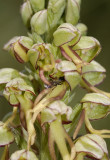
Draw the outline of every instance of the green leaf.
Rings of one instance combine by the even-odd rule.
[[[30,160],[38,160],[38,159],[34,153],[30,151],[22,150],[18,150],[20,151],[17,151],[11,155],[10,160],[19,160],[23,159]]]
[[[79,53],[79,55],[82,59],[83,60],[87,62],[89,62],[95,58],[99,53],[101,51],[101,47],[99,42],[95,38],[86,36],[82,36],[80,40],[73,48],[74,52],[75,50],[78,55]]]
[[[19,113],[17,113],[13,121],[11,122],[15,125],[13,126],[17,126],[16,127],[20,125],[20,120]],[[5,123],[8,119],[12,117],[13,113],[14,112],[10,112],[8,113],[3,117],[2,121]]]
[[[4,123],[0,122],[0,146],[4,146],[9,144],[13,142],[14,140],[14,135],[13,134],[8,127],[4,127]]]
[[[19,149],[27,149],[27,146],[26,135],[24,139],[24,136],[22,134],[24,133],[21,133],[25,130],[21,130],[21,126],[16,128],[12,127],[12,131],[14,135],[15,139],[15,141]]]

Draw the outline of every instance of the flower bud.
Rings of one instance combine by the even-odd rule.
[[[75,147],[77,154],[76,160],[78,160],[78,155],[81,153],[83,153],[83,157],[87,156],[93,158],[99,159],[102,160],[104,158],[106,160],[108,160],[108,153],[106,143],[99,135],[93,134],[88,134],[84,136],[83,136],[76,141],[75,146]]]
[[[0,122],[0,147],[3,146],[8,145],[14,141],[14,136],[12,132],[10,131],[8,127],[4,127],[4,123]]]
[[[33,43],[32,39],[29,38],[24,36],[20,36],[22,37],[15,37],[8,42],[4,47],[5,50],[9,51],[11,55],[15,57],[20,63],[23,63],[28,61],[27,53],[30,48],[32,47]]]
[[[30,20],[32,16],[33,12],[29,1],[27,1],[24,3],[23,4],[21,7],[21,11],[20,9],[22,19],[24,23],[27,27],[30,27]]]
[[[69,45],[70,46],[75,45],[79,40],[81,35],[79,31],[78,31],[76,27],[75,27],[71,24],[67,23],[63,23],[65,24],[60,25],[54,33],[53,35],[54,37],[54,42],[56,46],[61,46],[65,44]]]
[[[0,69],[0,94],[2,95],[6,85],[8,82],[17,77],[20,77],[20,73],[16,70],[11,68],[2,68],[4,69]]]
[[[66,3],[65,0],[58,0],[60,1],[56,0],[49,0],[47,12],[47,16],[49,27],[52,28],[56,26],[58,24],[61,17],[64,11]]]
[[[43,10],[41,11],[40,11],[34,14],[31,20],[31,25],[33,32],[35,32],[39,35],[41,35],[45,33],[48,29],[47,16],[47,10]]]
[[[72,113],[72,111],[71,107],[68,106],[63,103],[65,102],[58,100],[60,101],[56,101],[52,103],[45,109],[41,112],[41,118],[42,124],[46,123],[47,121],[48,123],[53,121],[57,119],[57,115],[59,115],[59,113],[62,117],[64,121],[66,121],[70,120],[70,117]],[[64,117],[66,118],[63,118],[63,116],[64,114],[65,116]]]
[[[82,104],[83,102],[83,107],[86,111],[87,115],[90,120],[94,120],[103,118],[104,117],[109,113],[110,109],[110,99],[104,95],[103,94],[95,93],[89,93],[91,94],[86,94],[81,101]]]
[[[77,24],[80,17],[80,6],[77,1],[77,0],[72,1],[74,0],[68,0],[67,3],[66,16],[66,21],[67,23],[71,23],[72,25],[76,25]]]
[[[28,52],[28,57],[31,63],[36,70],[38,66],[39,67],[44,68],[44,70],[47,70],[50,69],[48,70],[52,69],[52,56],[53,58],[51,51],[52,51],[52,47],[51,44],[35,44]],[[47,65],[47,69],[46,68]]]
[[[62,72],[64,73],[64,78],[68,83],[70,86],[71,90],[72,90],[80,83],[81,79],[81,77],[77,71],[77,69],[73,62],[68,61],[64,60],[66,61],[62,61],[56,65],[57,69]]]
[[[65,80],[67,81],[69,85],[71,90],[72,90],[80,83],[81,79],[81,77],[78,72],[65,72],[64,77],[65,75]]]
[[[80,40],[73,48],[74,51],[81,57],[83,61],[89,62],[93,60],[100,52],[101,51],[101,47],[99,41],[92,37],[84,36],[82,36]]]
[[[109,106],[110,104],[110,99],[106,96],[100,93],[88,93],[90,94],[86,94],[81,101],[81,103],[91,102],[92,103],[101,104],[105,106]]]
[[[11,155],[10,160],[20,160],[24,159],[29,160],[38,160],[38,159],[35,154],[31,151],[22,150],[18,150],[20,151],[17,151]]]
[[[80,31],[82,36],[86,36],[87,34],[87,30],[88,30],[86,25],[82,23],[78,23],[76,26],[76,28]]]
[[[44,9],[45,5],[45,0],[29,0],[31,4],[32,8],[34,11],[35,12],[39,11]]]
[[[77,69],[73,62],[68,61],[64,60],[60,61],[62,62],[57,63],[56,68],[62,72],[70,72],[78,70]]]
[[[82,77],[88,82],[92,85],[94,86],[100,84],[105,78],[106,77],[105,72],[106,72],[105,68],[98,63],[99,62],[93,61],[92,62],[88,64],[83,66],[82,69]]]
[[[34,91],[31,85],[28,84],[30,83],[21,78],[16,78],[12,80],[8,83],[7,84],[3,93],[5,97],[9,102],[12,106],[18,106],[20,102],[19,101],[18,96],[20,96],[24,95],[24,97],[26,96],[27,98],[31,100],[33,98],[32,96],[34,93]]]
[[[20,76],[19,72],[17,70],[10,68],[2,68],[4,69],[0,69],[0,85],[8,83],[9,81],[15,78]]]

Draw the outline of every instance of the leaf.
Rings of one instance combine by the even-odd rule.
[[[15,139],[15,141],[19,149],[27,149],[26,135],[24,139],[24,136],[21,134],[23,134],[21,130],[21,126],[17,128],[12,127],[12,131],[14,135]]]

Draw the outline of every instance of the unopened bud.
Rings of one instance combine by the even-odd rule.
[[[80,40],[73,48],[74,51],[80,56],[82,60],[89,62],[91,61],[99,54],[101,50],[101,46],[98,40],[92,37],[86,36],[82,36]]]
[[[47,30],[48,29],[47,16],[47,10],[44,10],[40,11],[34,14],[31,20],[31,26],[33,31],[40,35],[44,34]]]
[[[77,0],[72,1],[74,0],[68,0],[67,5],[66,19],[67,24],[68,23],[72,23],[70,24],[75,25],[77,24],[80,17],[80,6],[78,2],[77,1]]]
[[[35,44],[28,52],[28,54],[27,54],[30,61],[34,68],[37,69],[38,66],[42,68],[44,68],[45,65],[50,66],[52,61],[53,60],[51,60],[53,56],[52,57],[51,51],[51,47],[53,47],[49,44]]]
[[[24,159],[29,160],[38,160],[38,159],[35,154],[31,151],[22,150],[18,150],[20,151],[17,151],[11,155],[10,160],[21,160],[23,159],[26,160]]]
[[[80,31],[82,36],[86,36],[87,34],[87,30],[88,30],[86,25],[82,23],[78,23],[76,26],[76,28]]]
[[[24,3],[23,4],[21,7],[21,15],[24,23],[28,28],[30,25],[30,20],[32,16],[33,12],[29,1],[27,1]]]
[[[11,55],[15,57],[20,63],[23,63],[28,61],[27,53],[30,48],[32,47],[33,43],[32,39],[29,38],[24,36],[20,36],[22,37],[16,37],[9,41],[4,47],[5,50],[9,51]]]
[[[66,4],[65,0],[58,0],[60,1],[56,0],[49,0],[48,8],[47,11],[48,23],[50,28],[53,28],[54,27],[58,24],[61,17],[64,11]]]
[[[2,145],[2,147],[6,145],[8,145],[14,141],[14,136],[12,132],[10,131],[8,127],[4,127],[4,123],[0,122],[0,148]]]
[[[83,153],[83,157],[88,156],[92,158],[90,159],[94,158],[102,160],[102,159],[107,160],[108,160],[108,153],[106,143],[99,135],[93,134],[86,134],[88,135],[83,136],[80,138],[78,140],[75,144],[75,146],[77,154],[76,160],[78,160],[78,155],[81,153]],[[80,160],[80,155],[79,158]]]
[[[32,8],[34,11],[35,12],[39,11],[44,9],[45,5],[45,0],[29,0],[31,4]]]
[[[17,96],[21,96],[23,95],[27,97],[28,99],[32,100],[34,92],[34,90],[32,86],[30,85],[29,84],[29,80],[28,82],[21,78],[16,78],[12,80],[8,83],[7,84],[3,93],[5,97],[9,102],[12,106],[18,106],[20,102],[19,101]]]
[[[67,23],[63,23],[65,24],[60,25],[56,31],[55,31],[53,35],[54,37],[54,42],[56,46],[62,46],[60,45],[69,44],[67,45],[71,46],[75,44],[79,41],[81,35],[77,28],[73,26],[74,25]]]

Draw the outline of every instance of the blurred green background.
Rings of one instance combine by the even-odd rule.
[[[102,46],[102,50],[98,57],[95,59],[99,62],[107,69],[107,77],[103,83],[98,87],[106,91],[110,92],[110,0],[82,0],[81,14],[81,18],[80,22],[81,22],[85,23],[88,27],[88,35],[97,38],[100,42]],[[19,70],[22,70],[24,66],[15,61],[8,53],[2,50],[4,44],[10,39],[15,36],[26,35],[27,31],[22,22],[20,15],[20,5],[22,4],[22,0],[0,0],[0,68],[7,67],[11,67],[15,68]],[[2,120],[3,116],[7,113],[12,110],[12,108],[6,101],[3,97],[0,97],[0,120]],[[109,116],[103,120],[93,123],[94,127],[99,128],[97,129],[106,128],[110,129],[110,116]],[[108,147],[110,152],[110,140],[107,140]],[[80,91],[80,96],[78,92],[78,97],[82,97],[81,92],[82,94],[84,93]]]

